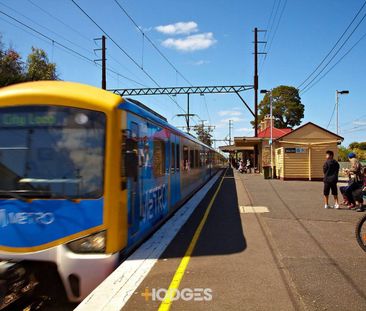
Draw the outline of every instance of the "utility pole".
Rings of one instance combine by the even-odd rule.
[[[100,40],[102,41],[102,47],[98,49],[94,49],[94,52],[99,51],[103,52],[102,53],[102,57],[103,58],[94,60],[95,62],[99,61],[103,64],[101,64],[102,68],[102,89],[106,90],[106,39],[105,35],[103,35],[101,36],[103,37],[94,39],[95,41]]]
[[[190,131],[190,95],[188,92],[187,97],[187,118],[186,116],[187,130],[189,134]]]
[[[258,55],[261,54],[267,54],[264,52],[258,52],[258,43],[267,43],[264,41],[258,41],[258,32],[264,32],[267,30],[259,30],[256,26],[254,29],[254,83],[253,81],[254,89],[254,127],[255,137],[258,137],[258,90],[259,86],[258,79]],[[258,166],[258,146],[255,146],[254,155],[254,167]]]
[[[259,28],[255,27],[254,32],[254,83],[253,81],[254,89],[254,110],[255,118],[254,123],[255,131],[255,137],[259,136],[258,135],[258,29]]]
[[[231,145],[232,137],[233,120],[229,120],[229,145]]]
[[[340,91],[336,90],[336,132],[337,136],[339,133],[339,94],[349,94],[349,91],[347,90]]]
[[[102,89],[106,90],[106,39],[105,35],[102,35]]]

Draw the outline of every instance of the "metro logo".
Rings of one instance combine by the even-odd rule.
[[[33,224],[50,225],[55,221],[55,217],[53,213],[47,212],[46,213],[38,212],[33,213],[31,212],[16,212],[18,213],[11,212],[7,213],[6,209],[0,209],[0,227],[6,227],[9,225],[24,225]]]

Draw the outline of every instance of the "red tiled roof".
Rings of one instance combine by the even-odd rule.
[[[293,130],[290,128],[284,128],[280,129],[273,127],[272,130],[272,135],[273,139],[277,139],[291,132]],[[270,127],[269,127],[264,130],[259,132],[258,135],[259,138],[270,138],[271,136],[271,132]]]

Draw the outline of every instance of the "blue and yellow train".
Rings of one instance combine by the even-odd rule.
[[[52,82],[30,82],[0,89],[0,280],[7,282],[1,275],[13,275],[12,281],[27,276],[27,280],[20,284],[25,288],[12,288],[13,292],[27,291],[38,282],[51,282],[43,278],[53,276],[52,284],[58,278],[69,300],[77,302],[84,298],[109,274],[115,269],[124,254],[144,239],[214,174],[221,168],[225,160],[221,155],[189,135],[182,132],[167,123],[166,119],[138,102],[115,95],[97,88],[74,83],[56,81]],[[8,293],[2,292],[3,299]]]

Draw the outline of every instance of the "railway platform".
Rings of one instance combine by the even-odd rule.
[[[358,246],[354,236],[354,227],[361,214],[347,210],[324,209],[322,202],[322,184],[318,182],[285,182],[277,180],[264,180],[261,175],[244,174],[228,169],[203,190],[196,202],[201,202],[187,214],[183,207],[181,218],[187,218],[178,230],[176,219],[171,218],[160,230],[167,230],[156,234],[129,258],[86,299],[76,310],[268,310],[366,310],[366,255]],[[169,235],[173,236],[170,242],[164,239]]]

